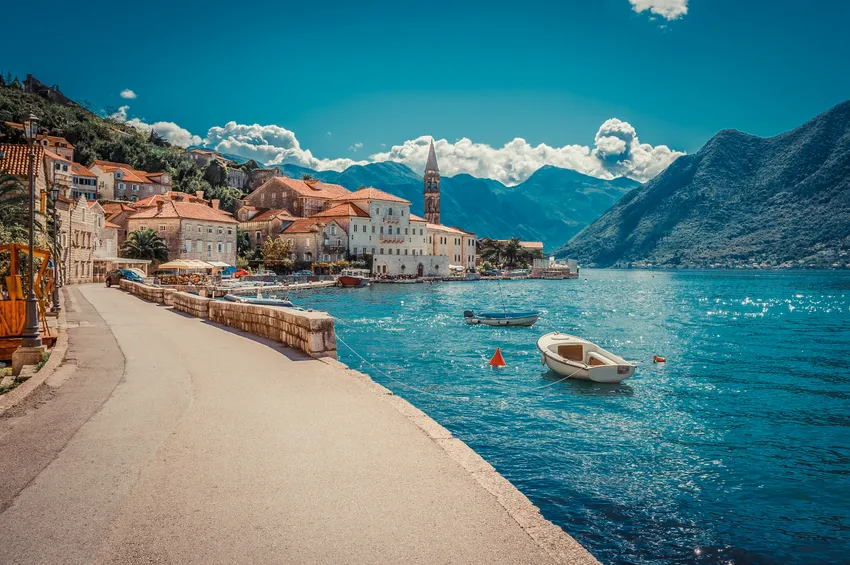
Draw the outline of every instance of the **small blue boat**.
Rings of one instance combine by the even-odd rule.
[[[541,313],[534,311],[516,312],[486,313],[480,313],[476,314],[474,311],[468,310],[464,312],[464,320],[469,325],[507,326],[531,327],[535,324]]]

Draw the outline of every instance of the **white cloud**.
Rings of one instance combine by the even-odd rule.
[[[118,108],[116,112],[107,117],[123,122],[141,131],[148,133],[154,131],[173,145],[185,148],[191,145],[199,145],[202,140],[199,136],[191,134],[192,133],[172,122],[156,122],[152,124],[148,124],[137,118],[128,119],[128,114],[129,106],[125,105]]]
[[[358,142],[348,148],[350,152],[356,152],[363,147],[363,143],[362,142]]]
[[[210,128],[203,142],[206,147],[222,152],[230,153],[257,160],[268,165],[275,165],[290,163],[319,170],[334,170],[341,171],[354,164],[366,164],[366,161],[356,161],[347,158],[327,159],[317,159],[308,149],[302,149],[293,131],[275,125],[241,124],[231,121],[221,127]]]
[[[133,90],[129,89],[125,89],[121,91],[120,96],[125,99],[133,99],[138,98],[136,94]]]
[[[648,10],[652,14],[663,17],[668,20],[672,20],[680,18],[688,13],[688,0],[629,0],[635,12],[640,13]]]
[[[594,148],[580,145],[568,145],[561,147],[552,147],[545,144],[534,146],[521,138],[516,138],[499,149],[464,138],[452,143],[444,139],[435,141],[435,148],[442,173],[451,176],[464,173],[477,177],[491,178],[508,185],[514,185],[524,181],[540,167],[550,165],[574,170],[592,176],[609,179],[618,176],[627,176],[642,182],[653,178],[683,153],[662,145],[654,147],[648,144],[641,144],[633,127],[617,119],[609,119],[602,125],[596,135]],[[392,147],[389,151],[369,156],[372,161],[397,161],[421,172],[427,159],[430,137],[424,136]]]

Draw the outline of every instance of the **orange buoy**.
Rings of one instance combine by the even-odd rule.
[[[666,362],[666,358],[658,356],[659,355],[654,355],[653,358],[653,362],[656,363],[662,363]]]
[[[497,367],[505,367],[506,363],[501,353],[501,349],[497,347],[496,351],[489,363],[490,366]]]

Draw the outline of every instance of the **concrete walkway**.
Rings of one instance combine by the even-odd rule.
[[[448,563],[555,563],[550,556],[471,475],[399,411],[344,371],[271,344],[101,286],[67,289],[71,369],[77,369],[67,381],[0,420],[0,564],[142,563],[208,564],[261,563],[313,564]]]

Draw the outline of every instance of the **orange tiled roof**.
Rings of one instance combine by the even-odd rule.
[[[228,213],[202,204],[190,202],[180,202],[169,200],[165,200],[161,210],[154,206],[144,208],[131,216],[130,219],[178,218],[184,219],[213,221],[226,223],[237,224],[238,222]]]
[[[46,139],[48,140],[48,146],[53,147],[57,146],[60,143],[64,143],[67,148],[74,149],[74,146],[63,137],[40,134],[35,138],[39,141]]]
[[[359,207],[350,203],[342,203],[322,212],[313,215],[314,218],[325,217],[329,218],[342,217],[363,217],[370,218],[369,214],[364,211]]]
[[[426,222],[426,220],[425,219],[411,213],[409,216],[410,220],[413,221],[422,222]]]
[[[138,200],[134,205],[135,208],[141,208],[153,206],[159,201],[170,200],[184,202],[191,202],[208,205],[209,201],[199,198],[193,194],[176,191],[169,191],[163,194],[158,194]]]
[[[372,187],[366,187],[341,198],[336,198],[333,200],[342,201],[371,200],[378,200],[403,203],[410,204],[410,201],[404,199]]]
[[[72,163],[72,173],[77,176],[97,178],[96,175],[87,168],[79,163]]]
[[[303,197],[327,199],[331,200],[338,199],[350,194],[350,191],[340,185],[323,183],[324,182],[311,180],[307,181],[293,179],[283,176],[278,177],[274,177],[261,186],[259,190],[267,186],[273,187],[282,185],[293,190]]]
[[[44,155],[49,158],[71,164],[73,162],[72,161],[55,153],[45,149],[44,151]]]
[[[430,230],[457,235],[475,235],[464,231],[458,228],[447,226],[440,224],[427,223],[427,228]]]
[[[264,210],[247,220],[248,222],[255,222],[270,221],[277,217],[284,219],[297,219],[287,209],[270,209]]]
[[[104,223],[105,227],[118,229],[122,229],[117,225],[110,222],[111,221],[106,220]]]
[[[0,152],[4,152],[4,157],[0,162],[0,169],[6,169],[9,174],[23,176],[29,174],[29,145],[25,144],[0,144]],[[35,174],[37,178],[42,168],[44,153],[43,147],[36,145],[34,146],[36,167]]]
[[[122,212],[133,212],[136,210],[131,206],[122,202],[107,202],[101,205],[108,216],[112,217]]]
[[[318,232],[320,223],[318,220],[311,218],[296,219],[293,223],[283,230],[283,233],[289,234],[306,233]]]

